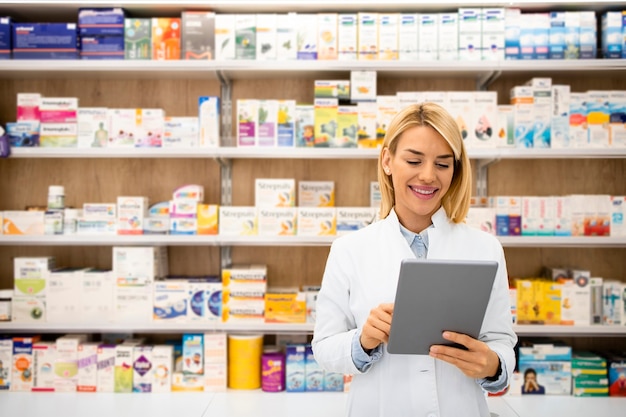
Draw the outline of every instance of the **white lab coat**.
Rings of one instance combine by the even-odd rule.
[[[380,304],[394,301],[401,259],[416,257],[401,232],[397,216],[393,210],[388,217],[365,228],[334,240],[331,248],[316,305],[316,321],[312,345],[316,361],[326,370],[355,375],[350,386],[346,415],[353,417],[404,417],[413,416],[436,417],[486,417],[490,415],[484,392],[477,380],[468,377],[455,367],[426,355],[389,355],[384,348],[382,358],[364,373],[356,369],[351,356],[352,340],[357,328],[361,328],[372,309]],[[451,223],[442,207],[431,217],[434,227],[428,230],[428,259],[493,260],[500,262],[479,338],[503,359],[508,379],[515,367],[514,348],[517,338],[512,329],[507,273],[502,246],[495,237],[466,225]]]

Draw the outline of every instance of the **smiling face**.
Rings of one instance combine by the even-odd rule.
[[[426,125],[412,127],[404,131],[398,139],[395,155],[390,152],[388,148],[383,149],[382,160],[383,169],[386,175],[390,176],[393,186],[395,197],[395,211],[402,225],[414,232],[420,232],[431,224],[431,217],[441,206],[443,198],[449,189],[452,182],[454,170],[454,158],[452,149],[441,135],[431,127]]]

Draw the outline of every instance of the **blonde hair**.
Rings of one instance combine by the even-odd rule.
[[[406,130],[418,126],[430,126],[441,135],[451,148],[454,155],[454,169],[452,181],[449,189],[442,199],[442,204],[450,220],[456,223],[464,222],[470,206],[472,177],[470,161],[465,148],[460,130],[452,116],[440,105],[433,103],[423,103],[408,106],[399,112],[390,123],[386,133],[378,160],[378,179],[381,195],[380,218],[386,218],[395,204],[395,195],[391,177],[384,172],[382,161],[383,150],[387,149],[391,156],[395,155],[399,139]]]

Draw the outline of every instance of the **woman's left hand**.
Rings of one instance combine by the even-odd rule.
[[[444,339],[465,346],[467,350],[441,345],[433,345],[430,349],[430,356],[434,358],[442,360],[455,366],[461,370],[467,377],[478,379],[493,377],[497,374],[500,365],[498,356],[495,352],[491,350],[487,344],[464,334],[447,331],[443,333]]]

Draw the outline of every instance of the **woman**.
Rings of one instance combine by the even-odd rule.
[[[386,134],[378,162],[378,177],[382,198],[380,216],[381,220],[365,228],[335,240],[331,248],[316,306],[316,324],[312,343],[316,361],[327,370],[354,375],[349,393],[347,415],[357,417],[412,416],[467,417],[490,416],[484,391],[497,392],[505,389],[515,366],[514,348],[517,338],[512,329],[506,267],[502,248],[496,237],[462,224],[468,212],[471,192],[471,169],[458,126],[446,110],[432,102],[407,107],[394,118]],[[386,351],[401,260],[412,257],[464,260],[496,260],[499,265],[479,338],[448,332],[443,333],[445,339],[464,345],[468,350],[433,345],[429,355],[392,355]]]

